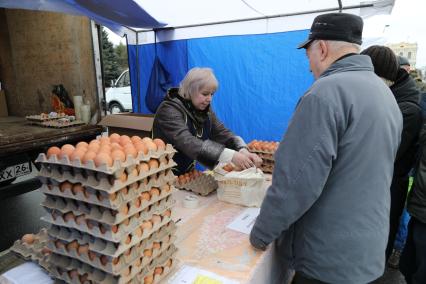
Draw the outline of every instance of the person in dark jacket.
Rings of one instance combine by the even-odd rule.
[[[399,266],[401,272],[404,276],[407,284],[422,284],[426,283],[426,126],[424,123],[420,136],[421,151],[420,154],[419,163],[416,169],[413,185],[408,197],[407,204],[407,209],[411,217],[408,227],[408,231],[406,243],[401,256]]]
[[[386,239],[389,233],[390,186],[393,172],[393,165],[399,144],[402,128],[402,116],[392,92],[375,73],[370,58],[359,53],[362,37],[363,21],[359,16],[343,13],[330,13],[317,16],[312,24],[308,39],[298,47],[305,49],[315,81],[299,101],[284,137],[275,153],[275,163],[271,186],[269,187],[250,235],[250,242],[256,249],[264,249],[275,240],[276,258],[283,272],[288,267],[295,269],[293,284],[318,283],[341,283],[350,284],[369,283],[382,275],[385,267],[385,257]],[[279,275],[274,283],[281,283],[286,273]]]
[[[394,164],[394,172],[391,187],[390,229],[386,251],[386,259],[388,260],[392,253],[394,246],[395,238],[398,231],[401,216],[404,208],[408,190],[409,178],[409,172],[414,166],[418,149],[418,141],[419,135],[422,125],[422,111],[420,105],[420,94],[414,81],[404,68],[400,68],[399,60],[392,50],[388,47],[375,45],[368,48],[361,52],[361,54],[370,55],[376,74],[386,82],[390,88],[396,100],[403,117],[403,129],[401,137],[401,141]]]
[[[193,169],[196,161],[212,169],[219,162],[227,163],[231,162],[237,167],[244,169],[255,166],[260,166],[262,160],[255,154],[249,152],[242,138],[233,134],[216,116],[209,105],[218,86],[218,83],[211,69],[207,68],[193,68],[187,74],[181,83],[179,88],[170,89],[165,99],[159,107],[155,115],[153,126],[153,137],[162,139],[176,148],[178,152],[173,158],[178,165],[174,173],[179,175]]]

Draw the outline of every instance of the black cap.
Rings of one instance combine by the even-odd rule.
[[[297,49],[303,48],[307,48],[312,41],[318,39],[329,40],[333,40],[344,41],[352,43],[361,44],[362,42],[362,38],[363,22],[362,18],[356,15],[344,13],[329,13],[320,15],[315,18],[311,27],[308,39],[299,45]]]
[[[407,65],[410,66],[410,64],[407,58],[402,56],[398,56],[399,64],[401,66]]]
[[[361,52],[361,54],[370,56],[372,62],[374,67],[374,72],[379,76],[386,79],[394,82],[396,80],[398,71],[399,69],[399,65],[397,57],[392,50],[388,47],[384,46],[375,45],[369,47]]]

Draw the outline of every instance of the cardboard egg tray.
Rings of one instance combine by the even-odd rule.
[[[78,159],[71,162],[67,156],[63,157],[60,160],[55,154],[48,158],[45,153],[40,153],[35,162],[53,167],[60,167],[67,171],[70,167],[83,169],[87,171],[102,172],[111,175],[115,174],[118,178],[117,174],[121,175],[125,169],[127,172],[131,172],[133,168],[137,165],[142,161],[147,162],[152,158],[161,160],[164,159],[171,160],[176,152],[176,150],[168,143],[165,150],[154,151],[150,150],[145,156],[143,153],[139,152],[137,157],[135,158],[130,155],[127,156],[124,162],[117,160],[114,161],[112,167],[105,164],[98,166],[95,165],[94,161],[88,161],[88,163],[84,164]]]
[[[25,117],[27,121],[41,122],[45,121],[54,120],[67,117],[69,116],[63,115],[51,116],[47,114],[47,117],[43,117],[40,115],[29,115]]]
[[[171,196],[172,193],[175,189],[171,186],[169,191],[161,190],[159,195],[150,195],[150,200],[139,198],[124,204],[122,208],[127,207],[124,211],[127,211],[127,213],[103,207],[89,204],[84,202],[50,195],[46,195],[45,199],[41,205],[47,209],[50,214],[51,210],[58,211],[63,214],[70,212],[72,212],[75,217],[84,214],[86,219],[92,220],[111,225],[116,225],[133,216],[143,211],[154,203],[158,210],[162,210],[170,207],[174,202]],[[58,218],[53,218],[57,216],[51,216],[54,223],[60,222],[64,223],[58,225],[66,225],[66,223],[62,216],[58,216]]]
[[[82,283],[80,276],[87,275],[86,279],[89,283],[110,284],[122,284],[126,283],[137,284],[143,283],[143,279],[149,275],[153,274],[155,267],[165,267],[162,274],[157,279],[157,281],[164,278],[164,276],[172,270],[176,261],[175,257],[177,250],[175,246],[171,245],[168,249],[152,260],[149,264],[142,266],[141,260],[140,258],[136,259],[133,263],[122,271],[122,274],[118,276],[112,275],[75,259],[60,255],[54,254],[51,256],[50,263],[52,264],[49,268],[49,272],[56,278],[66,281],[68,283]],[[73,270],[77,272],[77,276],[71,277],[70,275]],[[171,258],[171,266],[169,267],[165,265]]]
[[[137,267],[143,267],[149,264],[154,259],[165,251],[167,251],[173,244],[176,239],[174,232],[172,232],[159,238],[153,235],[149,238],[130,248],[123,254],[117,257],[113,257],[92,252],[83,253],[79,253],[77,249],[71,249],[69,250],[64,247],[57,248],[55,245],[50,245],[53,252],[59,255],[65,256],[76,259],[84,263],[101,270],[114,275],[120,275],[124,269],[128,267],[138,259],[140,259],[140,263]],[[58,239],[52,238],[52,243]],[[147,251],[147,255],[141,253]],[[87,243],[81,245],[88,246]]]
[[[70,229],[69,231],[65,230],[63,233],[63,237],[69,237],[71,234],[76,239],[80,238],[80,233],[85,233],[91,236],[117,243],[123,241],[129,234],[134,235],[142,234],[137,230],[143,222],[152,220],[154,216],[158,216],[162,219],[160,223],[167,223],[172,217],[166,216],[165,212],[170,209],[173,217],[174,212],[171,209],[175,202],[171,197],[169,200],[165,199],[160,206],[152,206],[144,211],[139,215],[136,215],[131,218],[127,219],[127,222],[120,223],[117,227],[117,231],[115,234],[112,230],[113,226],[102,224],[96,221],[89,220],[81,221],[77,224],[75,220],[70,220],[67,222],[63,219],[62,215],[58,215],[58,217],[52,218],[57,214],[55,213],[41,218],[45,221],[55,225]],[[154,221],[158,223],[158,218]]]
[[[109,193],[105,191],[99,190],[90,186],[84,186],[84,191],[80,191],[74,194],[70,189],[62,191],[60,189],[61,182],[52,178],[42,178],[43,182],[47,182],[47,184],[42,184],[42,186],[39,190],[47,195],[62,197],[68,199],[83,201],[87,203],[115,209],[119,209],[124,204],[139,197],[141,193],[148,191],[153,187],[161,188],[172,183],[174,181],[175,177],[171,170],[165,170],[160,172],[133,182],[115,192]],[[81,183],[71,183],[72,186]],[[112,194],[114,194],[114,199],[112,200]],[[129,178],[133,180],[133,176]]]
[[[192,180],[183,184],[178,183],[177,179],[176,181],[175,179],[175,187],[179,189],[183,189],[188,190],[194,192],[203,196],[205,196],[216,190],[218,188],[218,184],[217,182],[212,175],[203,173],[201,176],[199,176]]]
[[[110,194],[118,191],[125,187],[148,177],[155,180],[156,179],[160,182],[162,182],[161,178],[167,179],[171,179],[172,172],[166,171],[177,165],[173,160],[169,160],[167,164],[161,162],[158,168],[151,169],[146,172],[131,171],[127,177],[126,181],[122,181],[119,179],[103,173],[94,174],[93,172],[88,174],[77,171],[63,171],[58,168],[52,168],[42,167],[39,172],[38,179],[44,184],[51,184],[55,182],[51,180],[56,180],[56,184],[62,182],[67,181],[71,183],[80,183],[86,187],[90,187],[96,190],[100,190]]]
[[[11,248],[12,251],[18,254],[27,260],[31,260],[39,263],[42,267],[46,267],[47,261],[48,253],[43,254],[42,250],[47,247],[48,242],[49,238],[47,231],[44,227],[40,232],[34,235],[34,241],[31,245],[24,242],[20,239],[16,240]]]
[[[93,253],[98,253],[95,255],[104,255],[113,258],[119,258],[123,256],[127,258],[131,257],[131,253],[135,253],[141,255],[143,251],[139,249],[150,246],[149,245],[154,240],[160,240],[165,238],[166,236],[173,235],[177,228],[174,222],[169,220],[169,222],[152,227],[155,228],[146,230],[146,234],[144,234],[140,237],[134,239],[131,243],[122,245],[95,238],[94,237],[84,233],[76,234],[61,234],[64,232],[64,228],[59,229],[53,225],[48,231],[51,241],[47,246],[57,251],[72,242],[77,240],[79,246],[89,245],[89,250]],[[79,238],[74,238],[79,235]]]
[[[256,153],[258,156],[264,160],[269,161],[274,161],[274,153],[261,153],[260,152]]]

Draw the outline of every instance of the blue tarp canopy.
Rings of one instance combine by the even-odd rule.
[[[0,0],[0,7],[53,11],[87,16],[117,33],[127,38],[133,103],[133,111],[141,113],[151,113],[147,105],[148,87],[155,56],[168,75],[167,80],[176,87],[191,67],[211,67],[219,80],[219,88],[214,97],[212,105],[217,115],[228,127],[247,141],[254,139],[271,140],[280,140],[288,124],[297,102],[313,81],[304,51],[296,49],[297,44],[305,39],[314,17],[323,12],[342,11],[367,17],[378,14],[390,13],[395,0],[356,1],[352,0],[309,0],[287,1],[265,0],[222,0],[210,1],[188,0],[157,0],[153,1],[107,0]]]

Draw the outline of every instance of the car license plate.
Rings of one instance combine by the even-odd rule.
[[[29,174],[31,171],[30,163],[28,162],[24,162],[26,163],[23,163],[8,167],[0,172],[0,182],[5,181],[11,179]]]

